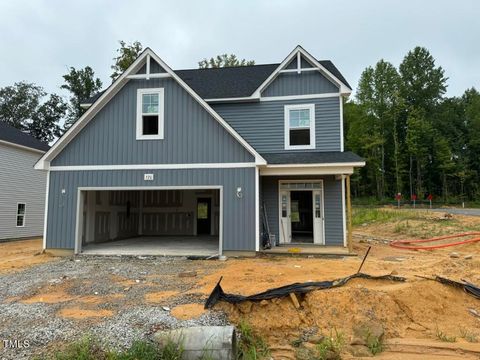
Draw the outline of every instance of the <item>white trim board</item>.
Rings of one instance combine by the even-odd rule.
[[[309,53],[299,45],[282,61],[282,62],[272,74],[256,89],[252,95],[252,97],[260,98],[263,90],[280,74],[281,70],[284,70],[286,67],[296,55],[298,60],[301,55],[308,61],[316,68],[325,76],[331,81],[339,87],[339,92],[343,95],[347,95],[351,94],[352,90],[345,84],[336,77],[329,71]]]
[[[283,167],[272,168],[268,167],[260,168],[260,175],[263,176],[302,175],[334,175],[349,174],[353,174],[354,168],[350,166],[345,166],[343,167],[339,166],[333,167],[298,167],[297,168]]]
[[[121,76],[115,80],[99,98],[95,102],[69,129],[50,149],[50,150],[41,157],[35,165],[35,169],[46,170],[50,167],[50,161],[56,157],[60,152],[114,96],[129,81],[128,76],[136,73],[142,67],[148,55],[152,58],[182,87],[217,121],[245,148],[254,156],[257,164],[266,164],[265,159],[223,119],[217,112],[177,75],[173,71],[168,65],[153,52],[150,48],[146,48]]]
[[[112,165],[85,165],[63,166],[50,166],[49,170],[54,171],[94,171],[117,170],[153,170],[157,169],[161,170],[190,169],[216,169],[239,168],[245,168],[256,167],[256,163],[192,163],[190,164],[134,164]]]
[[[46,182],[46,193],[45,198],[44,219],[43,239],[42,243],[43,249],[44,251],[46,248],[47,230],[48,218],[49,198],[49,190],[50,184],[49,186],[50,180],[50,171],[47,171]]]
[[[33,152],[43,154],[46,152],[44,151],[26,146],[10,142],[4,140],[0,140],[0,144],[2,144],[14,147],[19,148],[24,150]]]
[[[219,190],[219,250],[219,255],[223,255],[223,186],[219,185],[201,185],[197,186],[121,186],[117,187],[113,186],[101,187],[77,187],[77,207],[76,212],[75,235],[74,253],[77,254],[81,252],[81,232],[82,226],[79,225],[81,220],[83,224],[82,213],[83,215],[83,202],[81,196],[82,192],[89,191],[136,190],[197,190],[208,189]]]

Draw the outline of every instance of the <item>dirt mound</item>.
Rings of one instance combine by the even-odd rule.
[[[404,283],[355,279],[345,287],[311,292],[299,298],[301,306],[298,310],[289,298],[277,299],[255,303],[248,302],[236,305],[229,304],[222,302],[215,308],[224,310],[232,322],[238,323],[243,319],[250,323],[254,329],[267,338],[268,343],[274,348],[281,348],[284,353],[286,347],[313,329],[319,334],[328,335],[334,328],[344,334],[347,341],[352,337],[354,326],[368,322],[378,323],[384,327],[386,338],[412,337],[435,340],[439,331],[450,336],[460,337],[463,329],[474,331],[478,330],[479,321],[468,313],[468,308],[478,307],[478,301],[459,290],[428,280],[414,280]]]

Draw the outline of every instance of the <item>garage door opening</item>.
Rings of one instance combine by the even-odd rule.
[[[194,255],[209,256],[221,253],[221,188],[202,189],[108,190],[80,190],[77,223],[76,253],[103,255],[152,255],[183,256]]]

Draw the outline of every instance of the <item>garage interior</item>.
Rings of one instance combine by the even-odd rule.
[[[181,189],[179,190],[107,190],[81,191],[81,216],[83,224],[80,236],[81,240],[81,252],[85,254],[108,255],[149,255],[180,256],[197,255],[206,256],[219,254],[220,193],[218,189]]]

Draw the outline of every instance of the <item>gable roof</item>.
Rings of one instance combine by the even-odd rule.
[[[6,123],[7,122],[0,121],[0,141],[6,142],[35,150],[42,152],[46,152],[50,149],[49,145],[37,139]]]
[[[255,91],[281,64],[275,63],[269,64],[220,68],[196,69],[174,70],[177,75],[195,91],[198,95],[204,99],[234,98],[251,96]],[[337,68],[330,60],[317,60],[320,64],[343,83],[351,90],[351,87]],[[104,90],[85,101],[85,105],[92,104],[102,95]]]
[[[157,74],[149,74],[148,76],[160,75],[162,77],[171,77],[183,88],[222,126],[229,132],[232,137],[254,156],[256,164],[266,164],[265,159],[247,142],[209,105],[193,90],[160,58],[150,48],[146,48],[128,68],[102,93],[94,103],[64,134],[50,149],[50,150],[41,157],[35,165],[35,169],[46,170],[49,168],[50,161],[58,155],[58,154],[115,95],[129,80],[131,76],[139,77],[135,74],[143,65],[145,61],[149,62],[151,59],[157,62],[165,71],[165,73]]]

